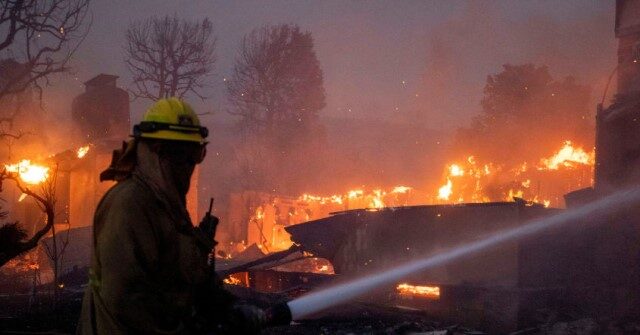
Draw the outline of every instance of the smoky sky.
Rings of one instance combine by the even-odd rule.
[[[204,102],[192,99],[199,112],[213,112],[203,122],[229,121],[223,79],[230,75],[242,36],[257,27],[269,24],[294,23],[313,33],[316,51],[324,73],[327,106],[321,113],[324,117],[390,119],[402,122],[422,122],[426,127],[448,130],[467,124],[470,118],[478,113],[482,90],[487,75],[499,72],[503,63],[518,64],[532,62],[538,65],[549,65],[552,74],[559,76],[572,75],[593,87],[594,103],[615,63],[615,40],[613,34],[615,2],[598,0],[499,1],[227,1],[93,0],[92,5],[92,28],[72,61],[73,72],[52,82],[48,103],[50,109],[67,114],[73,97],[83,91],[82,82],[101,72],[120,75],[119,85],[124,88],[131,84],[123,59],[124,33],[129,23],[152,16],[173,15],[191,19],[209,18],[213,24],[217,38],[217,62],[215,72],[211,76],[212,86],[205,91],[210,98]],[[141,100],[132,103],[132,121],[138,120],[148,101]]]

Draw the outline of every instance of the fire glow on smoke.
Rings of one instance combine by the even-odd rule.
[[[31,185],[35,185],[39,184],[43,182],[48,178],[49,174],[49,167],[41,165],[31,163],[30,160],[25,159],[15,164],[5,165],[5,169],[9,172],[17,174],[22,181],[26,183]]]

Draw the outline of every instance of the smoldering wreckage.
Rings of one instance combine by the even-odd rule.
[[[215,266],[227,289],[241,298],[262,306],[288,302],[285,318],[294,317],[292,325],[265,329],[262,333],[285,334],[407,333],[424,334],[555,334],[640,333],[640,211],[634,191],[620,195],[620,191],[640,183],[640,68],[636,63],[640,33],[640,10],[621,0],[617,6],[615,34],[619,41],[616,100],[609,107],[597,106],[595,153],[560,142],[558,151],[540,160],[539,167],[524,166],[516,171],[500,171],[490,164],[480,164],[473,155],[447,166],[442,184],[429,205],[423,205],[425,197],[411,187],[399,186],[389,190],[353,190],[342,195],[322,197],[306,194],[296,198],[253,192],[231,195],[227,219],[220,227],[228,238],[217,247]],[[72,226],[78,222],[90,222],[98,200],[112,184],[99,182],[97,172],[109,164],[112,150],[127,135],[129,110],[127,93],[116,86],[116,76],[101,74],[85,83],[86,92],[75,99],[73,109],[78,121],[97,131],[90,145],[63,152],[48,158],[57,165],[58,222],[72,222],[58,227],[57,248],[66,247],[59,284],[63,319],[67,319],[72,330],[86,278],[91,242],[91,227]],[[24,269],[2,283],[1,327],[6,330],[43,329],[36,321],[50,289],[42,285],[46,258],[41,250],[13,267]],[[489,201],[480,187],[456,187],[461,184],[480,185],[488,175],[512,173],[519,187],[505,191],[503,202]],[[7,167],[27,184],[36,185],[48,177],[48,167],[23,160]],[[570,186],[542,193],[531,185],[531,173],[546,174],[550,178],[571,179]],[[19,195],[13,208],[27,223],[39,214],[37,207]],[[197,192],[196,184],[188,195],[189,212],[196,213]],[[532,229],[554,219],[563,223]],[[553,208],[562,204],[559,193],[564,192],[565,209]],[[103,119],[105,109],[119,117]],[[108,123],[107,134],[97,134]],[[43,242],[52,246],[52,237]]]

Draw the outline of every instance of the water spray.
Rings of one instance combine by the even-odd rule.
[[[419,260],[410,262],[382,272],[314,292],[295,299],[287,303],[291,319],[298,320],[327,309],[353,300],[377,288],[394,283],[411,274],[444,264],[498,245],[536,234],[552,227],[557,226],[598,213],[609,211],[629,205],[640,202],[640,187],[628,190],[620,191],[580,207],[563,212],[549,217],[532,220],[522,226],[502,231],[480,240]]]

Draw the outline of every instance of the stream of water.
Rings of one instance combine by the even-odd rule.
[[[518,227],[498,232],[486,238],[472,242],[420,260],[410,262],[387,270],[310,293],[288,302],[293,320],[299,320],[316,313],[353,300],[377,288],[395,283],[411,274],[448,263],[456,260],[502,244],[536,234],[549,228],[571,222],[579,226],[578,220],[598,213],[609,212],[640,202],[640,187],[628,190],[620,191],[580,207],[564,211],[558,214],[530,221]]]

